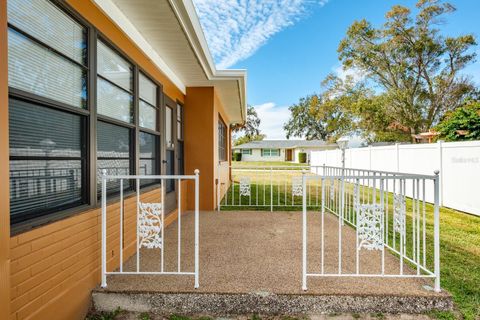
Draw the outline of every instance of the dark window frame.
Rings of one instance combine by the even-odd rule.
[[[219,113],[218,117],[217,132],[217,141],[218,157],[218,161],[221,162],[228,161],[228,128]]]
[[[46,107],[79,115],[83,117],[82,138],[86,146],[86,154],[85,159],[82,163],[82,180],[83,184],[82,193],[86,195],[84,203],[64,209],[54,209],[18,223],[11,223],[11,234],[14,235],[31,229],[35,227],[57,221],[100,206],[100,202],[97,196],[97,122],[100,121],[129,128],[131,139],[131,153],[130,157],[131,169],[131,174],[136,174],[139,169],[139,132],[144,132],[157,136],[158,174],[162,173],[162,163],[161,159],[163,143],[162,139],[163,117],[161,110],[164,100],[163,85],[133,60],[121,49],[99,30],[82,16],[66,2],[58,0],[45,0],[49,1],[67,15],[76,21],[80,25],[85,28],[86,56],[84,69],[86,73],[86,86],[87,94],[84,108],[75,107],[55,100],[18,89],[9,87],[9,99],[20,99]],[[124,91],[127,91],[97,73],[97,43],[100,40],[133,66],[133,91],[128,93],[133,94],[133,123],[128,123],[103,115],[97,114],[96,104],[97,96],[97,81],[99,77]],[[139,97],[138,80],[140,72],[157,86],[157,130],[153,130],[139,126]],[[69,61],[80,64],[56,50],[51,48],[52,52],[60,55]],[[131,192],[125,192],[124,196],[129,197],[135,188],[132,182]],[[34,37],[24,32],[20,33],[26,37]],[[9,24],[8,28],[12,26],[17,31],[15,26]],[[42,41],[35,39],[40,45]],[[172,137],[175,138],[175,130]]]
[[[88,135],[90,131],[89,126],[89,119],[91,112],[89,103],[92,96],[92,88],[89,81],[92,71],[91,46],[92,26],[87,24],[85,20],[66,6],[56,1],[49,1],[63,13],[67,15],[84,28],[85,32],[86,55],[84,65],[74,60],[40,40],[8,22],[7,27],[20,34],[35,43],[68,61],[80,66],[85,73],[86,85],[86,99],[83,103],[83,107],[75,107],[56,100],[16,88],[8,87],[9,99],[21,100],[43,108],[47,108],[80,116],[81,122],[81,130],[80,143],[82,147],[82,156],[78,159],[81,163],[81,178],[82,184],[81,197],[81,201],[63,206],[50,208],[42,211],[22,213],[23,214],[11,218],[11,233],[15,234],[22,231],[30,229],[38,225],[58,220],[58,218],[64,216],[66,211],[74,212],[80,208],[85,208],[89,206],[89,196],[91,189],[91,183],[89,173],[90,164],[88,160],[90,155]],[[27,160],[35,158],[27,156],[24,157],[10,156],[10,160]],[[61,160],[61,158],[53,158],[52,156],[51,160]],[[73,157],[67,160],[76,160]]]

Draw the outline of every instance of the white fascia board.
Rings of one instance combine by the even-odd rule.
[[[110,0],[94,0],[97,6],[137,45],[140,50],[142,50],[152,61],[177,87],[183,94],[186,94],[186,86],[170,67],[165,62],[149,43],[116,5]]]

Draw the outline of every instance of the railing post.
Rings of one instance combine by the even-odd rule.
[[[439,170],[435,171],[434,188],[434,263],[435,283],[434,288],[435,292],[441,292],[440,283],[440,224],[439,201]]]
[[[307,195],[306,188],[306,180],[305,173],[303,170],[302,175],[302,290],[307,291],[307,212],[306,199]]]
[[[102,261],[101,268],[101,287],[103,288],[107,287],[106,272],[106,234],[106,229],[107,231],[106,225],[107,219],[106,214],[106,195],[107,197],[106,188],[106,178],[107,172],[104,168],[102,171],[102,187],[101,202],[102,210],[101,208],[102,220],[102,224],[101,229],[102,235],[101,250],[101,257]]]
[[[194,246],[195,252],[195,282],[194,286],[195,288],[199,288],[199,175],[200,171],[197,169],[194,171],[195,175],[195,242]]]
[[[270,170],[270,211],[273,212],[273,168],[271,165]]]
[[[217,212],[221,211],[220,210],[220,203],[221,201],[220,196],[221,192],[220,187],[220,163],[217,167],[217,178],[216,182],[217,194]]]

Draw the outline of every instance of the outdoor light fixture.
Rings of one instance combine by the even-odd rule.
[[[336,143],[341,150],[345,150],[348,146],[349,140],[345,137],[343,137],[339,139],[336,142]]]

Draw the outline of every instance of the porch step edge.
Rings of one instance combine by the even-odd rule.
[[[92,293],[93,308],[98,311],[113,311],[119,307],[123,310],[134,312],[148,312],[153,314],[166,315],[174,314],[185,315],[196,315],[223,316],[252,314],[273,315],[290,315],[294,316],[307,315],[318,315],[328,313],[397,313],[418,314],[433,311],[447,311],[453,309],[453,303],[450,295],[428,296],[398,296],[352,295],[314,295],[258,294],[254,293],[242,294],[192,293],[121,293],[96,291]]]

